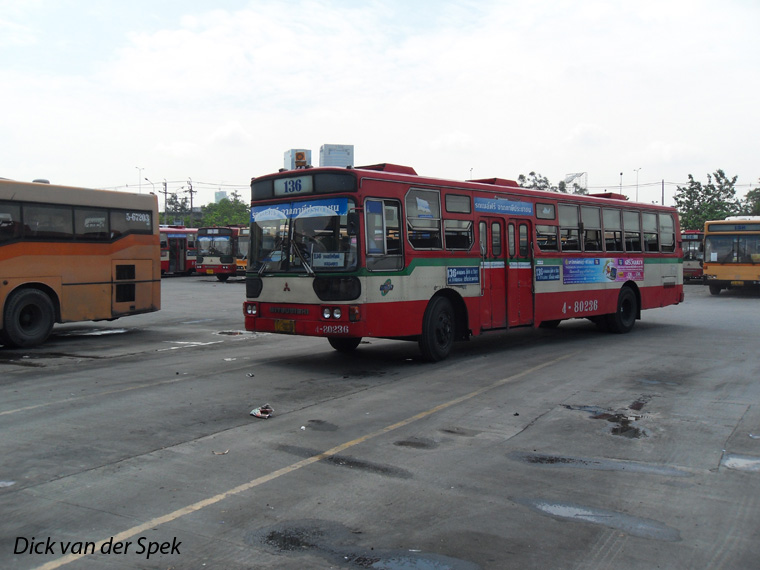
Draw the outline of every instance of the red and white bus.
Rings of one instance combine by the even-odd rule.
[[[702,280],[703,274],[702,264],[704,255],[703,254],[704,249],[703,244],[704,232],[700,230],[684,230],[681,236],[682,240],[683,258],[684,259],[683,268],[684,280]]]
[[[190,275],[196,270],[196,241],[197,229],[180,226],[160,226],[161,250],[161,275],[183,274]]]
[[[221,281],[227,281],[229,277],[245,273],[249,242],[249,227],[242,228],[238,226],[205,227],[197,229],[197,251],[196,270],[199,274],[214,275]]]
[[[511,180],[489,179],[460,182],[418,176],[411,167],[383,164],[357,168],[317,168],[282,172],[252,179],[251,252],[246,278],[245,325],[247,330],[326,337],[334,349],[346,352],[355,349],[363,336],[417,340],[424,358],[434,361],[447,357],[454,341],[490,331],[521,327],[555,327],[564,319],[587,318],[615,333],[629,332],[643,310],[683,302],[683,267],[678,217],[674,208],[627,202],[619,195],[581,196],[524,189]]]

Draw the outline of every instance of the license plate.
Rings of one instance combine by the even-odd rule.
[[[280,319],[276,319],[274,325],[275,332],[284,333],[289,333],[291,334],[295,333],[295,320]]]
[[[744,286],[744,282],[742,281],[731,281],[731,285],[734,286]]]
[[[205,274],[212,275],[214,274],[214,270],[212,269],[207,269]]]

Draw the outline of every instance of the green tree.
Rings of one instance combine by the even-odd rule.
[[[522,174],[519,175],[517,181],[520,186],[526,188],[549,191],[558,191],[558,188],[551,185],[547,177],[544,176],[533,171],[531,171],[527,177]]]
[[[678,186],[674,197],[677,209],[680,213],[682,229],[698,230],[704,228],[704,222],[708,220],[719,220],[740,212],[741,206],[736,197],[735,183],[738,177],[728,178],[722,170],[718,169],[713,175],[707,174],[707,185],[695,180],[693,176],[689,173],[689,184],[684,187]]]
[[[748,192],[742,205],[742,214],[749,215],[760,216],[760,188],[756,188]]]
[[[202,225],[208,226],[245,225],[250,223],[250,209],[248,204],[241,200],[239,194],[236,192],[232,194],[232,199],[223,199],[219,202],[206,205],[202,207]]]

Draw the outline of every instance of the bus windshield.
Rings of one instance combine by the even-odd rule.
[[[357,235],[349,236],[347,219],[349,209],[354,207],[354,203],[346,198],[329,199],[282,203],[252,208],[252,238],[251,267],[260,273],[295,272],[319,273],[354,270],[357,263]]]
[[[229,235],[198,235],[197,240],[197,245],[200,256],[211,256],[232,255],[232,244]]]
[[[706,236],[705,241],[705,260],[708,262],[727,263],[760,263],[760,235],[713,235]]]

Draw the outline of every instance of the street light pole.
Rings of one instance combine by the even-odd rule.
[[[636,172],[636,200],[638,203],[639,197],[638,199],[639,181],[639,172],[641,169],[641,167],[638,168],[633,170]]]
[[[145,169],[137,166],[134,168],[138,169],[138,179],[139,189],[139,193],[141,193],[142,172]]]

